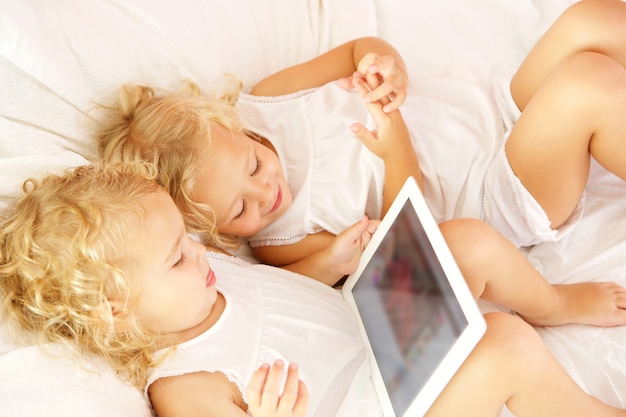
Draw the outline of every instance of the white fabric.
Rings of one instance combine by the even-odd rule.
[[[113,416],[126,417],[152,417],[150,408],[143,398],[142,392],[119,378],[112,370],[98,359],[87,356],[80,357],[56,345],[47,345],[43,348],[31,346],[18,349],[0,355],[0,417],[65,417],[70,416],[109,417]]]
[[[201,371],[221,372],[237,383],[245,399],[245,388],[253,373],[261,363],[272,363],[277,359],[298,363],[301,378],[309,389],[309,403],[308,416],[376,416],[381,415],[369,375],[369,366],[353,315],[338,291],[316,281],[282,270],[258,264],[246,264],[234,258],[208,253],[207,257],[216,274],[218,289],[226,299],[226,309],[216,324],[205,333],[178,346],[176,351],[149,376],[149,384],[161,377],[172,376]],[[347,396],[349,400],[356,398],[364,407],[344,407],[341,413],[336,412]]]
[[[324,230],[337,234],[358,221],[364,213],[373,218],[380,218],[382,207],[382,193],[384,177],[384,163],[365,147],[349,128],[356,120],[368,125],[368,112],[356,91],[347,92],[333,82],[319,88],[279,97],[258,97],[242,95],[237,108],[242,112],[245,126],[269,139],[276,150],[293,196],[293,203],[284,215],[249,240],[250,246],[282,245],[295,243],[307,235]]]
[[[488,86],[485,81],[478,84],[474,81],[439,76],[435,77],[416,78],[412,83],[411,94],[402,107],[402,112],[413,141],[424,177],[424,194],[437,222],[457,217],[478,217],[480,210],[480,193],[488,163],[498,149],[498,143],[491,139],[502,134],[496,106],[492,96],[484,94]]]
[[[493,91],[494,80],[509,77],[541,34],[572,0],[449,0],[427,1],[401,0],[265,0],[185,0],[178,2],[154,2],[147,0],[103,0],[87,2],[56,0],[0,0],[0,210],[25,177],[77,164],[95,153],[88,135],[92,120],[86,115],[90,102],[108,95],[123,82],[149,82],[164,88],[187,76],[206,89],[222,71],[233,71],[243,79],[246,88],[275,69],[301,61],[355,36],[377,33],[395,45],[406,60],[411,81],[407,109],[418,109],[408,120],[418,142],[429,145],[426,153],[440,156],[421,161],[437,181],[427,183],[427,194],[437,220],[460,216],[479,216],[480,205],[475,190],[508,129],[506,111]],[[626,217],[626,184],[594,164],[587,194],[585,213],[577,228],[558,242],[539,244],[528,251],[528,257],[551,283],[613,280],[626,285]],[[586,390],[613,405],[626,405],[626,328],[603,329],[577,326],[538,330],[557,358]],[[93,396],[93,404],[78,412],[67,405],[81,400],[62,392],[65,384],[73,384],[71,368],[42,360],[31,368],[29,354],[11,356],[28,395],[2,395],[3,406],[12,401],[16,415],[46,415],[55,402],[33,401],[34,396],[58,389],[56,406],[67,408],[66,416],[86,416],[97,410],[106,415],[123,415],[118,399],[128,395],[128,387],[110,383],[111,395]],[[12,393],[13,381],[0,371],[0,393]],[[13,350],[11,336],[1,334],[0,354]],[[92,386],[83,384],[87,397]],[[346,401],[342,407],[350,408],[353,403]]]
[[[179,88],[184,77],[193,81],[208,91],[224,73],[235,73],[248,89],[262,78],[280,69],[309,59],[328,49],[355,37],[376,34],[376,23],[372,0],[348,0],[339,2],[331,0],[258,1],[240,0],[186,0],[156,3],[150,0],[101,0],[88,2],[56,0],[42,2],[35,0],[0,0],[0,71],[2,82],[0,89],[0,159],[34,157],[33,163],[22,160],[20,164],[0,165],[0,209],[5,208],[7,199],[16,192],[12,184],[39,173],[37,156],[56,156],[71,151],[83,157],[91,157],[97,151],[89,136],[95,125],[90,110],[96,102],[106,101],[124,83],[144,83],[163,88]]]
[[[495,95],[506,131],[503,137],[502,146],[490,163],[486,172],[481,195],[481,208],[480,219],[490,224],[518,247],[527,247],[544,242],[551,242],[559,240],[575,228],[582,218],[584,210],[585,200],[584,194],[566,222],[557,229],[552,229],[550,219],[541,206],[524,186],[512,169],[506,155],[505,144],[511,132],[521,113],[511,94],[510,87],[510,77],[499,79],[494,83]]]
[[[526,247],[544,242],[554,242],[560,240],[573,230],[583,217],[585,197],[583,196],[566,222],[557,229],[552,229],[550,220],[541,206],[528,191],[512,170],[508,161],[504,147],[503,146],[489,166],[485,178],[482,195],[481,220],[486,221],[518,247]]]
[[[328,49],[351,39],[377,33],[373,0],[266,0],[261,2],[246,0],[185,0],[174,2],[155,2],[148,0],[100,0],[87,2],[58,0],[0,0],[0,163],[0,213],[20,191],[23,180],[86,163],[95,153],[95,145],[89,137],[95,123],[89,111],[94,103],[106,100],[123,83],[148,83],[162,88],[179,87],[182,78],[189,78],[206,90],[225,72],[237,73],[246,90],[263,77],[279,69],[311,58]],[[141,393],[118,380],[109,369],[100,370],[100,375],[76,366],[75,358],[42,356],[36,348],[17,349],[12,336],[0,325],[0,415],[4,417],[54,415],[67,417],[102,416],[150,416]]]

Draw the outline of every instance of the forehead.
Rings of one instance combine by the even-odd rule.
[[[149,239],[157,239],[160,237],[167,237],[168,234],[177,233],[181,226],[183,227],[182,216],[167,192],[160,190],[153,193],[146,195],[141,198],[141,204],[146,212],[145,217],[140,228],[142,231],[141,235]]]
[[[128,236],[128,248],[117,248],[123,251],[129,267],[132,272],[131,277],[135,290],[141,288],[147,279],[157,273],[161,265],[166,261],[166,257],[170,251],[173,244],[185,230],[180,213],[174,204],[169,194],[162,189],[138,198],[142,213],[136,217],[135,223],[131,224],[126,232]]]
[[[199,168],[198,175],[195,179],[191,198],[196,202],[210,206],[215,214],[218,224],[228,217],[232,208],[246,183],[249,177],[251,166],[254,162],[254,155],[253,151],[254,141],[246,136],[243,132],[233,133],[220,125],[214,124],[210,145],[204,151]]]
[[[208,148],[207,156],[209,161],[213,161],[227,155],[239,157],[243,157],[242,151],[249,148],[250,144],[250,139],[242,132],[234,133],[222,126],[216,123],[211,123],[211,139]]]

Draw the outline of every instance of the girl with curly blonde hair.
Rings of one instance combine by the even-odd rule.
[[[71,345],[106,358],[116,371],[122,371],[136,386],[145,383],[146,369],[155,364],[152,357],[156,347],[156,335],[146,329],[131,317],[116,315],[109,302],[112,298],[131,301],[132,284],[126,273],[136,267],[128,234],[145,214],[139,198],[159,190],[158,185],[144,175],[134,174],[129,170],[88,167],[81,167],[62,177],[47,177],[41,181],[29,180],[23,185],[27,195],[17,201],[9,215],[3,219],[0,231],[0,291],[4,295],[3,306],[10,320],[21,332],[14,332],[30,343],[58,342]],[[146,167],[146,175],[152,171]]]
[[[194,84],[186,94],[160,94],[147,86],[124,86],[97,136],[100,156],[111,162],[143,160],[156,165],[160,182],[172,195],[190,229],[203,235],[206,243],[232,250],[239,236],[246,239],[258,261],[294,271],[334,286],[357,268],[361,252],[407,177],[412,175],[421,186],[424,180],[414,144],[398,107],[405,97],[408,80],[403,60],[391,45],[378,38],[362,38],[345,44],[311,60],[271,75],[256,85],[249,94],[242,94],[237,83],[214,97],[202,96]],[[616,13],[626,16],[623,1],[587,1],[567,9],[531,52],[510,85],[524,112],[486,175],[481,199],[485,221],[452,219],[441,225],[452,252],[475,296],[514,310],[535,325],[585,324],[608,326],[626,325],[626,289],[612,282],[589,282],[551,286],[515,247],[533,243],[511,240],[517,233],[531,239],[559,239],[578,222],[582,213],[584,187],[592,154],[606,158],[614,168],[624,164],[610,156],[618,154],[618,112],[611,113],[613,124],[589,137],[587,128],[576,125],[577,134],[554,134],[554,124],[529,122],[528,115],[543,118],[555,103],[544,98],[570,91],[553,83],[546,73],[552,71],[577,88],[583,85],[578,78],[593,84],[581,92],[594,106],[580,106],[568,100],[566,105],[575,104],[572,115],[586,108],[604,109],[605,103],[591,99],[602,97],[624,103],[614,88],[589,75],[587,58],[611,62],[619,37],[600,36],[595,29]],[[580,39],[562,36],[579,27],[582,20],[588,23]],[[585,52],[592,45],[611,47],[604,57]],[[626,80],[624,67],[613,61],[606,69]],[[536,96],[524,97],[524,83],[533,79]],[[371,116],[377,128],[371,132],[361,123]],[[546,62],[546,50],[563,50]],[[581,114],[576,120],[584,125],[593,119]],[[613,20],[610,33],[623,30]],[[344,91],[344,87],[356,88],[358,94]],[[516,232],[505,232],[510,225]]]
[[[152,171],[145,166],[109,166],[79,167],[62,175],[25,183],[25,195],[19,198],[0,225],[0,292],[3,312],[30,343],[56,342],[106,358],[112,367],[147,393],[159,417],[198,415],[210,416],[297,417],[338,415],[381,416],[371,390],[357,391],[369,385],[361,379],[354,385],[346,372],[354,372],[355,360],[368,369],[359,334],[347,305],[333,289],[297,275],[243,263],[222,252],[209,251],[188,234],[181,215],[170,196],[155,183]],[[473,416],[496,415],[505,403],[517,416],[585,415],[626,416],[626,412],[609,406],[583,392],[547,350],[531,326],[510,314],[487,313],[488,331],[426,416],[455,415]],[[349,389],[355,402],[339,408],[338,399]],[[287,311],[295,303],[309,307]],[[308,331],[294,331],[308,322]],[[365,391],[374,402],[366,402]],[[298,358],[301,369],[291,361]],[[312,350],[320,359],[311,359]],[[350,366],[337,366],[343,360]]]

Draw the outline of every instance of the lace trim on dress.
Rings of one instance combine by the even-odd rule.
[[[231,263],[236,265],[243,266],[250,265],[249,262],[236,256],[222,253],[221,252],[207,251],[207,256],[214,259]]]
[[[297,91],[279,96],[260,96],[252,95],[248,93],[240,93],[240,97],[251,102],[262,103],[274,103],[291,101],[310,94],[317,90],[320,87],[313,87],[311,88]]]
[[[273,238],[271,237],[263,239],[255,240],[251,240],[248,242],[251,247],[280,246],[287,245],[291,245],[299,242],[307,236],[305,235],[296,236],[287,238]]]

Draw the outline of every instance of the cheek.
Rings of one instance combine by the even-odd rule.
[[[249,209],[248,213],[243,218],[224,225],[218,224],[217,228],[220,233],[243,237],[250,237],[257,233],[262,229],[261,220],[258,215],[251,213],[253,209]]]
[[[280,161],[277,156],[277,155],[270,151],[269,150],[268,160],[273,170],[280,173],[282,177],[283,176],[284,176],[283,170]]]
[[[138,319],[146,326],[152,330],[167,333],[182,331],[196,324],[199,322],[205,309],[203,298],[203,289],[196,286],[192,288],[182,286],[173,288],[166,292],[155,292],[145,297],[153,297],[149,300],[144,299],[142,303],[141,308],[137,310]]]

